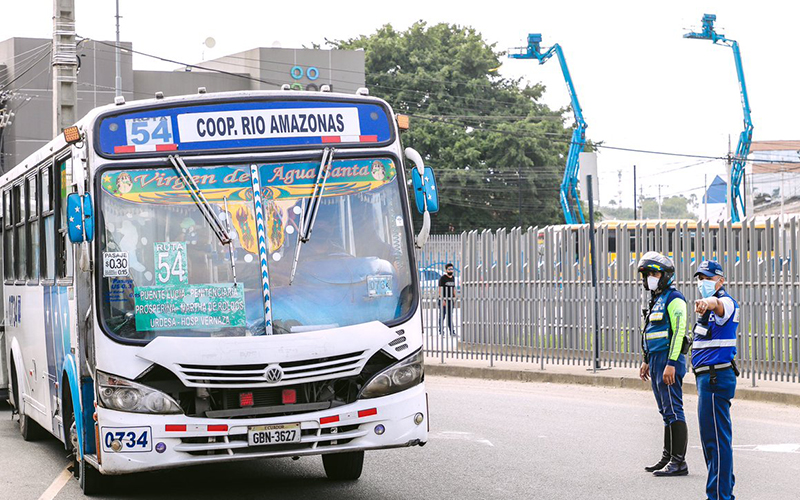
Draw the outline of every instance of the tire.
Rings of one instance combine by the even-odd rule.
[[[330,454],[322,455],[323,465],[328,479],[335,480],[353,481],[359,479],[362,473],[364,460],[364,451],[358,451]]]
[[[71,443],[73,463],[73,474],[78,480],[84,495],[91,496],[104,492],[106,479],[102,474],[85,460],[78,460],[78,454],[79,454],[77,441],[78,439],[75,421],[74,412],[70,416],[71,422],[67,439]]]
[[[35,441],[45,437],[46,431],[33,419],[24,413],[24,409],[21,404],[21,399],[15,364],[12,358],[11,367],[11,382],[15,405],[19,415],[19,426],[21,435],[25,441]]]

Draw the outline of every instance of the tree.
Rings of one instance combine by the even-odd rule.
[[[402,138],[404,145],[416,148],[436,171],[441,207],[439,214],[432,218],[434,232],[445,232],[451,223],[458,231],[476,229],[550,224],[564,222],[559,202],[559,188],[571,135],[562,118],[563,110],[553,111],[539,102],[544,91],[543,85],[521,85],[520,81],[498,77],[494,69],[500,66],[502,56],[472,28],[445,24],[428,25],[421,21],[400,33],[387,24],[371,35],[332,43],[340,49],[364,49],[366,53],[366,81],[372,95],[386,99],[396,112],[411,115],[412,125]]]
[[[697,215],[691,211],[690,207],[693,207],[692,200],[680,195],[666,198],[662,200],[661,209],[661,219],[697,219]],[[642,201],[642,206],[641,210],[642,214],[641,218],[648,219],[657,219],[659,214],[658,203],[655,198],[644,198]]]

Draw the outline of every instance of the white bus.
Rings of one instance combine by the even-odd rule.
[[[419,290],[413,246],[426,240],[431,213],[439,209],[433,174],[415,151],[400,149],[398,117],[380,98],[324,92],[264,91],[193,95],[114,104],[97,109],[0,178],[5,336],[10,397],[26,441],[49,431],[75,456],[75,472],[85,493],[101,490],[104,476],[231,460],[320,455],[328,478],[352,480],[360,477],[365,450],[425,445],[428,434],[428,410],[424,381]],[[403,157],[408,157],[417,205],[426,222],[414,241]]]

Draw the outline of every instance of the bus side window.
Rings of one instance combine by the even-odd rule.
[[[42,257],[41,271],[42,279],[53,280],[55,277],[56,250],[55,245],[55,216],[53,208],[53,198],[52,165],[47,165],[41,171],[41,196],[42,204],[41,208],[42,220],[42,228],[43,234],[41,244],[41,251]]]
[[[6,282],[11,282],[15,279],[14,264],[14,258],[13,217],[11,199],[11,191],[6,189],[3,194],[4,222],[4,274]]]
[[[14,215],[15,232],[15,276],[18,281],[26,279],[27,268],[26,239],[26,201],[24,193],[24,186],[21,182],[13,186],[13,198],[12,202]]]
[[[71,179],[72,165],[72,159],[68,157],[58,161],[57,166],[57,174],[56,179],[60,194],[56,199],[58,206],[59,217],[58,224],[57,273],[58,279],[72,280],[74,265],[73,256],[73,244],[68,240],[67,225],[66,200],[69,193],[69,187]]]
[[[37,198],[37,176],[31,176],[26,179],[26,191],[28,207],[27,239],[28,245],[26,249],[28,258],[27,276],[30,282],[39,282],[40,248],[39,219]]]

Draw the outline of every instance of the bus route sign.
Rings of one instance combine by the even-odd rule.
[[[246,327],[244,288],[241,284],[200,284],[196,285],[175,286],[173,285],[136,287],[134,294],[135,310],[135,321],[137,330],[142,331],[181,329],[206,329],[240,327]]]

